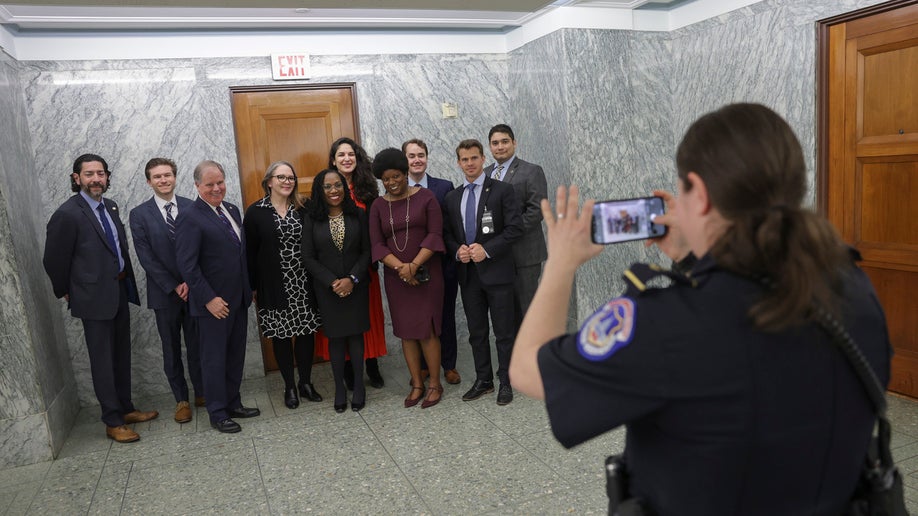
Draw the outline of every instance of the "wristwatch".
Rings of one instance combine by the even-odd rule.
[[[359,283],[359,281],[357,277],[355,275],[351,274],[349,277],[355,285]]]

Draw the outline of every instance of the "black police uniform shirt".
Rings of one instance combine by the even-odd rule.
[[[874,423],[873,408],[858,378],[826,332],[813,323],[777,334],[755,331],[746,313],[765,288],[756,282],[719,269],[709,255],[698,260],[689,274],[665,289],[629,288],[625,296],[611,300],[585,321],[579,333],[559,337],[540,349],[538,359],[551,426],[556,438],[568,448],[624,424],[627,428],[625,453],[631,478],[631,491],[662,515],[783,514],[838,514],[853,490]],[[871,284],[863,272],[853,266],[845,284],[843,322],[884,385],[888,383],[891,352],[884,316]],[[626,273],[626,279],[643,288],[643,280],[657,274],[644,266],[644,274]]]

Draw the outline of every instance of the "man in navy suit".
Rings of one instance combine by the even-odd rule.
[[[131,358],[129,302],[140,305],[124,228],[119,216],[117,204],[102,195],[108,189],[111,173],[104,159],[94,154],[83,154],[75,160],[70,178],[72,191],[76,193],[57,209],[47,224],[47,234],[43,265],[51,281],[54,295],[67,301],[72,315],[81,319],[88,351],[94,390],[100,406],[108,437],[118,442],[134,442],[141,437],[128,425],[153,419],[159,414],[155,411],[143,412],[136,410],[131,400]]]
[[[515,292],[516,298],[516,325],[518,329],[537,289],[542,270],[542,266],[547,257],[547,250],[542,225],[541,200],[547,198],[547,181],[541,166],[525,161],[516,156],[516,140],[512,129],[507,124],[497,124],[489,130],[489,147],[496,162],[485,168],[485,172],[490,178],[508,183],[513,186],[520,206],[523,229],[523,235],[513,246],[514,261],[516,268]]]
[[[455,307],[458,290],[458,283],[455,259],[444,254],[442,258],[444,286],[444,299],[440,340],[441,344],[441,362],[446,381],[451,384],[457,384],[461,382],[461,377],[456,369],[457,351],[457,342],[455,316]],[[428,148],[426,143],[419,139],[412,139],[403,143],[401,149],[408,159],[409,165],[409,186],[418,186],[430,189],[434,194],[442,210],[445,205],[446,195],[455,188],[451,181],[434,177],[426,173],[428,161]],[[422,357],[423,369],[427,369]]]
[[[176,260],[175,243],[177,220],[189,210],[192,204],[191,200],[174,194],[177,170],[173,160],[165,158],[153,158],[146,163],[145,170],[146,182],[154,190],[154,197],[130,211],[130,225],[136,254],[146,273],[147,306],[154,310],[157,328],[162,342],[164,371],[177,404],[174,416],[175,422],[184,423],[192,421],[192,410],[189,403],[189,391],[184,372],[181,347],[183,332],[186,346],[189,373],[196,396],[196,406],[203,406],[203,389],[197,332],[194,319],[190,313],[187,301],[188,287],[181,277]]]
[[[240,391],[246,347],[247,311],[253,297],[249,285],[242,221],[239,210],[235,205],[223,201],[226,191],[224,167],[215,161],[205,160],[194,168],[194,180],[199,196],[178,222],[176,236],[177,261],[181,275],[188,285],[188,301],[191,314],[197,320],[206,407],[213,427],[223,433],[238,433],[242,427],[232,419],[258,416],[261,412],[256,408],[245,408],[241,402]]]
[[[495,336],[498,359],[497,375],[500,383],[497,399],[499,405],[509,404],[513,398],[508,369],[515,335],[514,310],[514,266],[512,244],[523,234],[519,209],[513,188],[506,183],[495,181],[483,174],[484,149],[478,140],[470,139],[461,141],[456,150],[458,162],[465,176],[463,187],[451,191],[445,198],[444,238],[448,253],[458,261],[459,283],[470,334],[470,339],[476,371],[476,379],[472,387],[463,397],[464,401],[474,400],[494,390],[489,337],[488,315],[490,314]]]

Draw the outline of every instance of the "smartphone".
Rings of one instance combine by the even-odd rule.
[[[616,200],[609,200],[595,203],[592,218],[592,242],[599,244],[608,244],[659,237],[665,235],[667,231],[666,226],[654,223],[654,219],[665,212],[665,203],[661,197],[645,197],[632,199]]]

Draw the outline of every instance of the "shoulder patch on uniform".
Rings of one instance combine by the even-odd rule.
[[[579,353],[589,361],[599,361],[604,360],[631,342],[634,334],[635,312],[635,302],[627,297],[620,297],[611,300],[589,317],[584,323],[579,331],[577,343]]]

